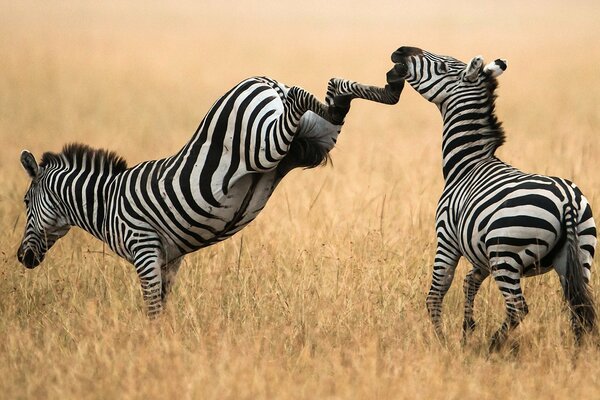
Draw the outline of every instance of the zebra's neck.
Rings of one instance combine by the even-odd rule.
[[[101,240],[105,240],[104,224],[106,208],[107,208],[106,199],[110,183],[113,181],[114,175],[109,172],[74,168],[66,171],[57,170],[54,174],[53,187],[62,207],[61,213],[69,225],[73,226],[77,226],[85,230]]]
[[[470,170],[474,165],[487,158],[493,157],[496,150],[504,141],[504,135],[501,125],[494,113],[494,98],[493,91],[487,90],[464,94],[460,96],[450,98],[440,108],[444,122],[442,142],[443,166],[443,174],[446,182],[458,179]]]

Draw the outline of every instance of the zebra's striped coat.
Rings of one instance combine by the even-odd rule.
[[[74,225],[83,228],[108,244],[113,251],[134,264],[140,279],[149,315],[153,316],[161,311],[183,255],[229,238],[248,224],[258,215],[285,174],[295,167],[314,167],[323,163],[334,146],[352,98],[362,98],[392,104],[398,101],[402,86],[377,88],[339,79],[330,79],[325,105],[299,87],[288,87],[266,77],[256,77],[242,81],[223,96],[213,105],[190,140],[177,154],[163,159],[143,162],[131,168],[115,154],[81,145],[67,145],[60,154],[44,153],[39,167],[31,153],[24,151],[20,160],[32,179],[31,186],[25,196],[27,222],[23,240],[18,252],[19,261],[32,269],[42,261],[48,249]]]
[[[507,319],[492,338],[491,347],[495,349],[505,341],[509,330],[517,326],[528,310],[520,285],[520,278],[546,272],[554,267],[559,276],[572,311],[573,328],[578,341],[583,332],[591,330],[595,322],[595,312],[588,286],[596,242],[596,229],[589,203],[576,185],[564,179],[524,173],[498,159],[494,152],[504,141],[504,133],[494,111],[496,79],[506,68],[505,60],[497,60],[485,66],[481,57],[475,57],[468,65],[451,57],[437,55],[413,47],[401,47],[391,56],[395,66],[388,74],[388,82],[405,79],[425,98],[439,107],[444,122],[442,142],[444,189],[438,204],[436,219],[437,248],[427,306],[437,334],[441,336],[441,312],[443,299],[452,282],[458,261],[463,255],[473,266],[464,281],[465,309],[463,326],[464,340],[475,325],[473,314],[474,298],[482,282],[492,274],[506,301]]]

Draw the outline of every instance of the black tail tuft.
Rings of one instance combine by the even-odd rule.
[[[322,165],[326,165],[330,159],[329,152],[318,140],[308,137],[302,137],[296,136],[291,143],[288,153],[280,163],[278,169],[282,176],[294,168],[314,168]]]
[[[565,221],[567,237],[567,266],[565,288],[565,296],[570,306],[573,329],[578,343],[582,335],[594,331],[596,316],[595,306],[587,283],[584,278],[583,269],[584,268],[579,255],[579,248],[576,221],[576,211],[572,208],[568,206],[565,210]]]

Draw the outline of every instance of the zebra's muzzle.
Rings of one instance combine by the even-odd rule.
[[[392,53],[391,60],[395,63],[399,63],[404,61],[407,57],[414,56],[419,56],[423,55],[423,50],[415,47],[404,46]]]
[[[18,261],[26,267],[26,268],[31,269],[37,267],[41,263],[42,259],[36,256],[34,252],[30,249],[24,249],[20,248],[17,254]]]

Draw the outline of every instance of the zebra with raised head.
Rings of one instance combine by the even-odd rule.
[[[496,79],[507,67],[506,61],[498,59],[486,65],[481,56],[475,57],[467,64],[448,56],[441,56],[413,47],[401,47],[391,55],[395,66],[387,75],[389,83],[405,80],[426,99],[438,106],[443,118],[442,152],[445,186],[438,204],[436,216],[437,249],[433,269],[433,277],[426,304],[437,334],[442,335],[441,321],[442,301],[451,284],[458,261],[462,255],[474,266],[464,280],[465,305],[463,327],[463,341],[475,327],[473,316],[474,299],[482,282],[491,274],[499,287],[506,304],[506,319],[492,337],[490,347],[496,350],[529,311],[519,283],[522,277],[540,274],[553,269],[557,272],[571,311],[572,326],[577,343],[583,333],[591,331],[595,324],[595,310],[588,285],[596,242],[596,230],[589,202],[575,184],[560,178],[524,173],[495,157],[495,150],[504,143],[505,136],[494,110]]]
[[[106,243],[117,254],[134,264],[141,283],[143,295],[149,316],[155,316],[161,311],[184,255],[230,237],[251,222],[263,208],[279,182],[293,168],[301,167],[312,168],[326,162],[329,152],[334,146],[352,99],[359,98],[391,104],[398,102],[403,83],[378,88],[340,79],[329,80],[325,105],[307,91],[295,86],[291,88],[265,77],[254,77],[241,82],[215,102],[189,142],[175,155],[163,159],[144,162],[128,169],[125,160],[113,153],[76,144],[65,146],[61,153],[44,153],[39,166],[31,152],[22,151],[21,162],[32,180],[24,198],[27,216],[24,235],[17,254],[19,261],[29,268],[34,268],[42,262],[47,251],[74,225],[82,228]]]

